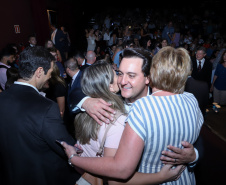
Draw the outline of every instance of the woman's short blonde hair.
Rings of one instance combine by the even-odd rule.
[[[152,88],[155,87],[155,88],[174,93],[183,93],[184,91],[184,87],[189,74],[190,74],[191,68],[191,60],[189,54],[187,50],[183,48],[178,48],[176,49],[172,47],[168,46],[159,50],[157,54],[153,57],[150,72],[150,84]]]

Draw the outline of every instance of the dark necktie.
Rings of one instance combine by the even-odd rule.
[[[199,61],[198,70],[199,72],[201,69],[201,61]]]
[[[69,84],[69,88],[73,87],[72,86],[73,79],[72,78]]]

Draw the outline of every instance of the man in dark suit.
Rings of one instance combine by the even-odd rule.
[[[83,99],[86,95],[82,92],[81,87],[75,87],[77,88],[72,88],[74,89],[70,91],[70,94],[68,94],[69,103],[69,107],[70,111],[74,113],[77,113],[81,110],[77,109],[75,110],[74,108],[76,107],[78,103],[83,104],[81,103],[85,100]],[[86,64],[81,66],[80,69],[81,73],[82,72],[91,65],[95,63],[96,59],[96,55],[94,51],[87,51],[86,56]]]
[[[56,140],[65,140],[73,145],[75,144],[75,140],[69,135],[61,118],[59,109],[56,103],[40,95],[38,89],[41,89],[42,87],[51,76],[54,58],[47,50],[40,46],[27,48],[20,54],[19,69],[20,78],[8,89],[0,94],[0,103],[1,101],[0,112],[1,121],[0,130],[0,167],[0,178],[1,184],[8,185],[23,185],[27,184],[38,185],[48,185],[52,184],[57,185],[74,185],[78,176],[74,169],[67,164],[67,158],[63,150]]]
[[[77,92],[81,92],[82,93],[77,93],[76,94],[76,96],[80,96],[80,94],[81,94],[82,98],[84,96],[82,91],[81,90],[81,82],[82,70],[79,70],[78,64],[76,60],[73,58],[71,58],[64,63],[66,72],[71,79],[71,81],[68,85],[67,102],[70,108],[71,103],[70,99],[71,95],[69,94],[75,90]]]
[[[73,58],[71,58],[64,63],[64,64],[66,72],[67,73],[70,78],[71,76],[71,81],[68,85],[68,93],[69,95],[71,91],[76,88],[80,88],[81,86],[80,82],[81,80],[82,71],[80,70],[79,69],[77,61]]]
[[[193,77],[189,76],[186,83],[185,87],[185,91],[192,93],[196,98],[199,104],[199,106],[204,118],[205,118],[206,109],[209,101],[209,90],[207,82],[198,80],[195,80]]]
[[[85,53],[79,50],[78,50],[74,53],[73,58],[77,61],[79,69],[86,64],[86,60],[84,54]]]
[[[52,31],[51,38],[52,42],[53,40],[54,46],[57,47],[55,48],[59,50],[63,61],[67,60],[66,59],[64,52],[66,47],[67,47],[67,38],[65,34],[64,34],[62,30],[58,29],[57,29],[56,25],[52,24],[51,27]]]
[[[212,69],[212,64],[209,60],[205,58],[206,54],[206,48],[204,47],[198,47],[196,53],[196,57],[192,59],[193,67],[192,75],[191,75],[194,79],[207,82],[210,90],[211,81]]]
[[[198,80],[195,80],[193,77],[189,76],[185,85],[185,91],[192,93],[196,98],[198,102],[199,106],[204,118],[205,118],[206,113],[206,109],[209,102],[209,88],[207,82]],[[197,140],[194,144],[194,147],[198,149],[199,153],[199,158],[198,162],[200,163],[203,157],[204,152],[202,135],[199,135],[198,139]],[[191,168],[191,170],[194,170],[194,168]]]

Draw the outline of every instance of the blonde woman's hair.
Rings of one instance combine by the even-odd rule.
[[[66,83],[63,77],[60,76],[60,72],[58,67],[56,63],[54,62],[53,66],[53,70],[51,74],[51,78],[49,79],[50,83],[54,85],[60,83],[66,87]]]
[[[82,91],[88,96],[92,97],[93,98],[101,98],[107,102],[112,103],[111,108],[112,108],[119,111],[123,113],[126,113],[123,102],[120,96],[110,91],[110,84],[112,84],[114,80],[114,73],[111,64],[103,60],[101,60],[96,62],[85,70],[82,75],[81,82]],[[85,112],[83,113],[79,113],[75,118],[74,124],[75,126],[75,136],[78,141],[82,144],[88,144],[90,140],[90,139],[97,140],[97,136],[100,126],[96,121]]]
[[[187,78],[190,73],[191,69],[191,60],[189,54],[187,50],[183,48],[178,48],[176,49],[172,47],[168,46],[159,50],[159,52],[153,57],[152,62],[150,73],[150,84],[152,88],[155,87],[155,88],[167,91],[174,93],[182,93],[184,92],[184,88]]]

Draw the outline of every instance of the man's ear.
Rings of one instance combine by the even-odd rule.
[[[70,73],[70,69],[67,67],[66,69],[65,67],[65,72],[68,73]]]
[[[147,76],[145,82],[145,84],[149,84],[150,82],[150,76]]]
[[[43,68],[42,67],[38,67],[36,71],[35,72],[36,77],[40,78],[43,74],[44,72]]]

